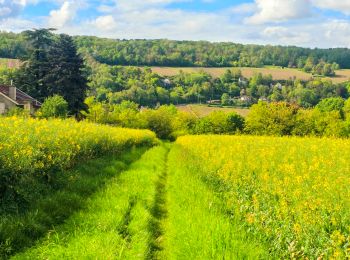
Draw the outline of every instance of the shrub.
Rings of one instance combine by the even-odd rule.
[[[291,134],[295,124],[296,114],[299,109],[295,106],[284,102],[270,103],[260,102],[257,104],[252,106],[251,110],[249,114],[246,119],[246,124],[245,131],[248,133],[258,135],[277,135],[275,136],[289,135]]]
[[[67,116],[68,112],[68,105],[67,101],[64,100],[64,98],[58,95],[53,95],[55,96],[49,97],[45,100],[37,114],[38,117],[47,118],[64,118]]]
[[[316,109],[320,110],[322,112],[326,112],[337,111],[342,114],[343,112],[344,103],[344,99],[339,97],[334,97],[330,98],[327,98],[322,100],[317,104]]]
[[[214,111],[207,116],[198,120],[194,125],[192,129],[191,128],[191,133],[196,134],[233,134],[239,132],[243,130],[244,122],[244,118],[233,112],[231,113],[225,113],[221,111]]]
[[[172,119],[176,116],[177,112],[176,107],[174,106],[161,106],[157,109],[153,110],[149,109],[142,112],[142,117],[146,119],[147,128],[155,132],[159,138],[164,139],[171,139],[171,136],[174,129],[173,128]]]

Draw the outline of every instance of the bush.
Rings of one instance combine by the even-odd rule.
[[[10,117],[14,116],[23,117],[25,118],[30,116],[30,112],[19,107],[14,107],[12,108],[11,108],[7,111],[6,116]]]
[[[299,110],[296,119],[294,128],[292,132],[293,135],[304,136],[317,136],[321,137],[324,136],[343,137],[348,136],[345,123],[342,119],[342,117],[339,111],[322,112],[317,109],[311,110]]]
[[[198,120],[191,130],[191,133],[196,134],[234,134],[243,130],[244,124],[244,118],[233,112],[231,113],[225,113],[221,111],[215,111],[207,116]]]
[[[293,129],[295,125],[296,116],[298,109],[298,107],[284,102],[272,103],[259,102],[258,104],[252,106],[251,110],[249,114],[246,119],[246,124],[245,131],[248,133],[258,135],[277,135],[275,136],[291,135]]]
[[[37,111],[37,116],[43,118],[64,118],[67,116],[68,112],[68,105],[67,101],[64,100],[64,98],[58,95],[53,95],[55,96],[49,97],[47,98],[42,105],[42,106],[38,112]]]
[[[337,111],[342,114],[343,112],[344,103],[344,99],[340,97],[334,97],[330,98],[327,98],[322,100],[317,104],[316,109],[320,110],[322,112],[326,112]]]
[[[177,110],[175,106],[161,106],[157,109],[153,110],[149,109],[142,112],[142,117],[145,118],[146,124],[147,124],[147,128],[151,130],[156,133],[158,138],[165,139],[171,139],[172,134],[174,129],[173,126],[172,122],[177,113]]]

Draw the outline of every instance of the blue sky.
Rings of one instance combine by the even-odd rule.
[[[0,0],[0,30],[19,32],[23,30],[34,28],[51,27],[57,28],[59,32],[67,33],[73,35],[94,35],[102,37],[125,39],[137,38],[156,39],[163,38],[181,40],[201,40],[280,45],[292,45],[323,48],[338,47],[350,47],[350,0],[206,0],[64,0]]]

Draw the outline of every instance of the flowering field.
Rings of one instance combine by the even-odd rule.
[[[48,174],[57,170],[72,166],[77,161],[91,158],[102,155],[119,153],[132,146],[151,145],[157,141],[155,135],[150,131],[122,129],[106,126],[101,126],[85,122],[78,123],[72,120],[43,120],[14,118],[0,118],[0,175],[2,183],[0,186],[0,191],[6,191],[23,178],[28,178],[35,176],[45,175],[49,178]]]
[[[256,137],[240,136],[186,136],[178,138],[176,145],[180,150],[177,161],[182,161],[193,173],[198,172],[206,180],[215,180],[221,183],[220,187],[227,187],[223,192],[228,211],[235,218],[241,222],[245,230],[259,241],[267,245],[272,257],[282,258],[337,259],[350,258],[350,140],[332,139]]]

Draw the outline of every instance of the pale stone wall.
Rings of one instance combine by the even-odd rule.
[[[1,95],[0,96],[0,103],[4,104],[5,108],[4,114],[5,113],[10,109],[17,106],[15,105],[17,104],[15,104],[6,98]]]

